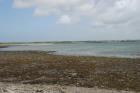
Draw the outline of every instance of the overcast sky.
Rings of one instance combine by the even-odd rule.
[[[136,39],[140,39],[140,0],[0,0],[0,42],[9,41],[54,41],[58,40],[62,41],[71,40],[117,40]]]

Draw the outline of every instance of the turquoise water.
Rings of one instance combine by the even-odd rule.
[[[56,42],[40,43],[36,43],[20,44],[16,44],[13,46],[12,46],[5,48],[1,48],[0,51],[18,51],[29,50],[33,50],[50,51],[56,51],[55,54],[64,55],[78,55],[87,56],[105,56],[122,57],[139,57],[140,59],[140,41],[86,41],[76,42],[72,41],[74,42]]]

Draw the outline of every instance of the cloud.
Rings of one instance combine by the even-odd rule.
[[[140,1],[138,0],[113,0],[116,1],[111,4],[109,4],[111,5],[104,8],[106,9],[100,9],[103,10],[101,13],[97,13],[96,16],[97,16],[96,20],[101,22],[105,24],[118,24],[127,22],[133,19],[134,19],[134,18],[139,16],[139,11],[140,13],[139,8]]]
[[[62,15],[58,21],[59,23],[66,24],[70,24],[71,22],[71,18],[67,15],[63,15],[63,17]]]
[[[59,18],[58,21],[58,22],[62,24],[76,23],[81,20],[85,18],[91,19],[90,20],[89,24],[90,23],[92,22],[94,25],[101,26],[106,25],[104,26],[113,25],[124,24],[129,23],[129,26],[132,22],[136,21],[140,23],[140,21],[135,20],[140,17],[140,0],[13,0],[13,4],[15,8],[34,8],[34,13],[32,13],[36,16],[44,16],[53,15]]]
[[[35,2],[32,0],[14,0],[13,6],[16,8],[29,8],[33,6]]]

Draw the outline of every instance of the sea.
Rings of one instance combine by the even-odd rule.
[[[22,43],[18,43],[10,44],[10,46],[5,48],[0,48],[0,51],[53,51],[53,54],[58,55],[66,55],[83,56],[95,56],[112,57],[118,57],[135,58],[140,58],[140,40],[125,40],[117,41],[114,40],[110,41],[70,41],[52,42],[36,42],[28,43],[30,42]]]

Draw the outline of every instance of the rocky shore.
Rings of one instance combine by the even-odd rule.
[[[35,85],[43,87],[45,85],[46,87],[50,85],[55,86],[55,85],[60,86],[71,86],[72,90],[73,90],[73,88],[81,87],[85,87],[81,89],[78,90],[84,90],[84,89],[88,91],[87,89],[94,91],[95,87],[101,91],[108,91],[106,92],[65,92],[68,93],[129,93],[128,91],[140,92],[140,59],[120,58],[95,57],[77,56],[65,56],[53,55],[46,53],[48,52],[31,51],[4,52],[0,52],[0,82],[7,83],[12,83],[8,87],[15,86],[16,86],[18,91],[19,90],[21,89],[17,87],[25,87],[25,90],[29,88],[30,90],[30,86],[34,88]],[[126,91],[128,92],[107,92],[113,90]],[[10,92],[11,93],[26,93],[28,92]],[[39,93],[46,93],[44,92],[36,92]],[[58,92],[51,92],[54,93],[60,93]],[[2,87],[1,87],[3,92],[4,91]],[[3,85],[1,86],[5,86],[5,84]],[[32,93],[33,92],[29,92],[28,93]],[[22,85],[17,85],[20,84]],[[104,89],[106,90],[101,90]]]
[[[70,86],[63,86],[51,85],[47,85],[37,84],[33,85],[27,84],[16,84],[4,83],[0,83],[0,93],[137,93],[139,92],[125,91],[109,90],[105,89],[91,88],[76,87],[72,86],[74,87]]]

